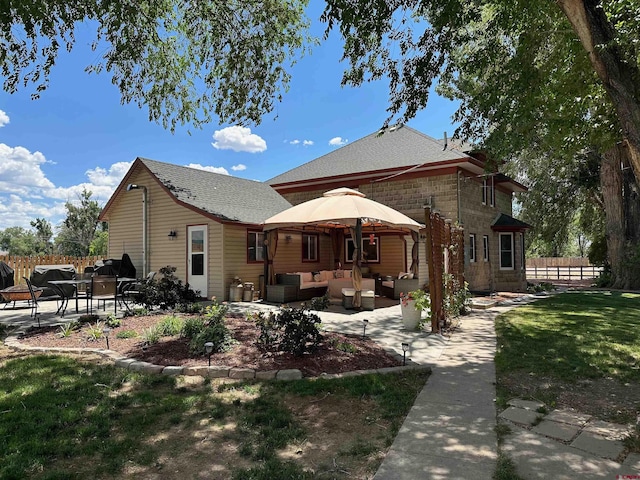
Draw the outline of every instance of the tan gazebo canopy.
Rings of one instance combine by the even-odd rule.
[[[267,262],[270,267],[267,281],[271,284],[275,281],[272,263],[277,249],[277,229],[288,228],[312,227],[313,229],[330,232],[334,238],[334,246],[338,243],[335,238],[340,230],[349,230],[354,241],[354,247],[352,277],[355,291],[354,306],[361,307],[361,269],[362,253],[361,249],[362,229],[366,228],[410,232],[417,241],[419,230],[425,227],[403,214],[385,205],[369,199],[361,192],[347,188],[339,188],[324,193],[323,196],[292,207],[271,217],[264,222],[264,231],[268,232],[266,236],[267,248]]]

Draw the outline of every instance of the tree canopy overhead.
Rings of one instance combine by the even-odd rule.
[[[343,84],[360,85],[365,81],[387,77],[389,81],[389,121],[397,118],[405,123],[427,104],[430,88],[438,82],[455,85],[462,71],[466,82],[477,81],[476,89],[467,90],[471,103],[463,104],[457,120],[463,120],[458,136],[482,139],[504,118],[505,135],[517,136],[520,117],[526,121],[542,114],[546,104],[558,106],[558,98],[562,99],[562,107],[570,110],[556,109],[557,122],[549,127],[559,128],[567,139],[582,133],[571,132],[577,122],[565,122],[569,116],[579,116],[584,124],[595,118],[608,120],[599,124],[598,140],[610,143],[623,139],[628,142],[635,175],[640,178],[640,80],[637,43],[640,36],[640,19],[636,0],[560,0],[556,3],[545,0],[397,0],[393,2],[382,0],[328,0],[323,17],[328,23],[328,30],[337,28],[345,39],[344,58],[350,64],[343,78]],[[479,120],[473,115],[481,107],[487,115]],[[566,96],[574,87],[578,90],[572,98]],[[469,73],[474,67],[477,73],[474,79]]]
[[[173,130],[177,124],[199,125],[210,121],[214,113],[222,123],[259,123],[263,114],[271,111],[287,87],[290,77],[285,66],[291,66],[310,42],[307,32],[308,22],[304,14],[307,0],[206,0],[194,2],[181,0],[74,0],[21,0],[9,2],[0,14],[0,61],[4,80],[3,88],[9,93],[32,85],[34,98],[47,88],[50,73],[55,64],[60,48],[72,49],[75,43],[74,33],[77,22],[94,21],[97,27],[93,49],[100,52],[100,59],[86,68],[90,72],[108,71],[112,76],[112,83],[120,89],[122,102],[146,106],[151,120]]]

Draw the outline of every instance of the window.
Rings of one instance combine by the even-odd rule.
[[[379,237],[370,235],[369,236],[363,235],[362,242],[362,246],[363,260],[369,263],[380,263],[379,250]],[[353,258],[354,248],[355,250],[354,243],[352,238],[347,238],[345,241],[345,263],[351,263]]]
[[[317,262],[319,258],[319,238],[317,234],[302,234],[302,262]]]
[[[469,241],[469,261],[472,263],[476,262],[476,235],[474,234],[470,234]]]
[[[249,231],[247,235],[247,262],[263,262],[264,260],[263,254],[264,236],[264,232],[253,232]]]
[[[526,266],[525,249],[525,237],[524,233],[520,233],[521,239],[521,250],[520,254],[521,258],[521,270],[525,271]]]
[[[494,177],[492,176],[489,178],[484,178],[482,186],[482,204],[485,205],[489,204],[492,208],[495,204],[495,198]]]
[[[489,239],[488,235],[484,235],[483,238],[483,261],[488,263],[489,259]]]
[[[513,233],[500,233],[500,270],[513,270],[514,266],[514,254]]]

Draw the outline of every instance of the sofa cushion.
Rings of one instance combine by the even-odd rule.
[[[329,280],[334,278],[334,274],[333,271],[329,270],[322,270],[318,273],[320,273],[320,279],[319,281],[327,282]]]
[[[300,272],[301,278],[301,284],[312,282],[314,281],[313,278],[313,276],[311,272]]]

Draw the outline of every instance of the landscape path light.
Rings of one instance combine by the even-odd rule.
[[[369,320],[367,319],[363,319],[363,333],[362,338],[365,339],[366,334],[366,330]]]
[[[409,344],[407,343],[402,343],[403,357],[403,366],[407,365],[406,364],[406,354],[409,349]]]
[[[109,336],[112,328],[106,327],[102,330],[104,336],[106,340],[107,348],[109,351]]]
[[[213,346],[214,346],[213,342],[206,342],[204,345],[206,353],[207,353],[208,357],[208,365],[211,366],[211,357],[213,350]]]

